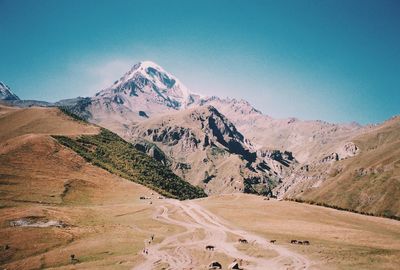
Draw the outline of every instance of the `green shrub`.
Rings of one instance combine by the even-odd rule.
[[[65,114],[70,117],[77,121],[82,122],[88,123],[87,122],[84,118],[83,118],[79,116],[76,114],[75,114],[68,109],[68,107],[60,106],[59,105],[58,109]]]
[[[62,144],[72,149],[87,161],[112,173],[127,179],[146,186],[167,197],[180,199],[182,200],[206,197],[205,193],[200,187],[196,187],[183,180],[172,172],[168,167],[139,151],[131,144],[125,141],[117,135],[105,129],[101,129],[100,133],[96,135],[83,135],[76,139],[64,136],[52,136]]]

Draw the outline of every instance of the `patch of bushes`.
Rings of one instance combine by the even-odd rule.
[[[326,203],[313,201],[311,200],[305,200],[298,198],[285,198],[286,201],[292,201],[300,203],[305,203],[313,205],[321,206],[338,210],[356,213],[359,214],[371,216],[382,217],[391,219],[398,220],[400,221],[400,216],[393,215],[391,211],[384,211],[383,214],[376,214],[368,212],[359,211],[352,209],[340,207],[341,206],[331,205]]]
[[[87,123],[86,119],[83,118],[79,116],[71,111],[70,110],[68,107],[63,106],[59,106],[58,109],[66,115],[80,122],[84,122]]]
[[[179,200],[199,198],[208,196],[200,187],[196,187],[183,180],[172,172],[168,167],[139,151],[131,144],[125,141],[117,135],[106,129],[101,129],[100,133],[96,135],[83,135],[75,139],[64,136],[52,136],[61,144],[72,149],[86,160],[91,163],[121,177],[146,186],[167,197],[181,199]]]
[[[263,196],[267,196],[271,197],[272,195],[272,193],[269,187],[264,183],[260,182],[260,179],[256,177],[250,178],[252,177],[248,178],[245,178],[244,181],[244,189],[243,191],[244,193],[255,194]]]

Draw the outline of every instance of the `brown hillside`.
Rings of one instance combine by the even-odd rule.
[[[0,105],[0,143],[10,138],[16,137],[21,135],[33,133],[36,134],[67,135],[90,134],[96,134],[99,132],[99,128],[93,125],[91,125],[74,121],[56,108],[44,108],[38,107],[19,109],[3,106]]]
[[[68,267],[70,263],[70,254],[75,254],[81,263],[75,268],[96,269],[108,269],[117,264],[119,269],[130,269],[134,262],[140,261],[139,255],[145,238],[154,233],[161,238],[169,226],[150,220],[155,207],[147,201],[139,200],[139,196],[157,197],[149,189],[111,174],[87,163],[73,151],[58,144],[56,140],[46,134],[68,134],[93,133],[97,132],[97,127],[76,122],[55,109],[34,108],[30,109],[10,109],[1,107],[0,148],[0,269],[37,269],[53,267]],[[19,226],[21,222],[28,226]]]
[[[353,141],[359,147],[361,151],[359,155],[334,163],[330,169],[330,177],[318,187],[309,189],[296,198],[318,202],[353,210],[387,216],[395,216],[400,217],[400,117],[392,119],[362,135],[356,137]]]

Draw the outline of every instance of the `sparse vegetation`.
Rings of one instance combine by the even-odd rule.
[[[245,178],[244,181],[244,193],[255,194],[265,196],[270,196],[272,195],[271,191],[268,186],[262,183],[260,183],[260,180],[261,179],[249,177],[251,178]]]
[[[72,112],[71,111],[71,110],[64,106],[59,106],[58,109],[65,114],[70,117],[80,122],[84,122],[87,123],[87,121],[83,118]]]
[[[321,206],[343,211],[351,212],[364,215],[381,217],[393,219],[398,220],[400,221],[400,217],[395,215],[389,210],[384,211],[383,214],[379,215],[372,213],[354,210],[354,209],[345,208],[335,205],[331,205],[323,202],[319,202],[311,200],[305,200],[297,198],[287,198],[284,200],[291,201],[292,201],[300,203],[306,203],[308,204]]]
[[[168,168],[145,154],[139,151],[131,144],[125,141],[117,135],[105,129],[101,129],[100,133],[96,135],[84,135],[75,139],[64,136],[52,136],[62,144],[72,149],[89,162],[119,176],[146,186],[167,197],[180,199],[182,200],[202,197],[206,197],[205,193],[200,187],[196,187],[186,182],[176,175]]]

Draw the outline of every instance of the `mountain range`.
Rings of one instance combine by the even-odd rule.
[[[60,106],[72,113],[90,122],[109,129],[133,144],[136,148],[161,162],[190,184],[201,187],[208,194],[216,194],[242,192],[323,204],[344,209],[393,217],[400,216],[400,206],[391,202],[400,195],[399,181],[400,155],[396,155],[400,140],[399,117],[378,125],[363,126],[356,123],[344,124],[334,124],[322,121],[304,121],[296,118],[276,119],[262,113],[246,101],[232,98],[207,97],[191,92],[181,81],[158,65],[150,61],[144,61],[135,65],[126,73],[107,88],[100,91],[91,97],[70,99],[52,103],[37,101],[21,101],[2,82],[1,97],[6,102],[21,106],[39,105],[44,106]]]

